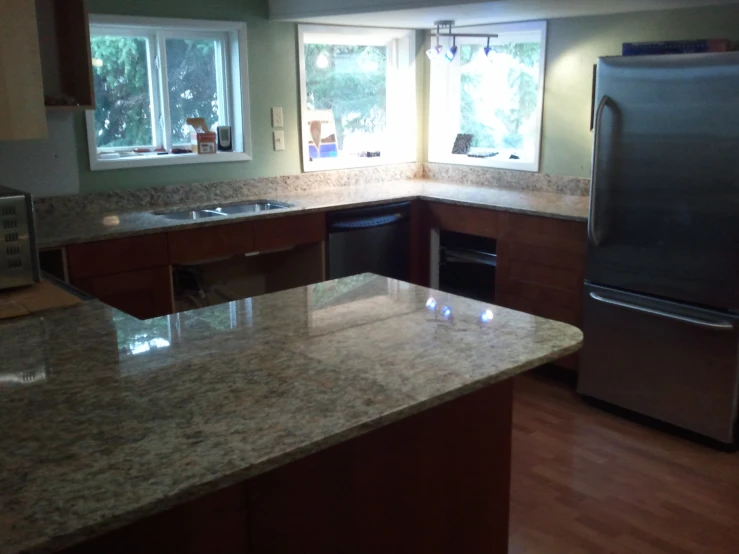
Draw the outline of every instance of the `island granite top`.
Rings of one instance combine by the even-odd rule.
[[[62,210],[37,214],[37,241],[40,248],[48,248],[77,243],[171,231],[180,229],[233,223],[240,220],[282,216],[291,214],[349,208],[382,203],[421,199],[474,207],[501,210],[578,221],[587,221],[588,196],[571,196],[558,193],[476,186],[427,180],[396,180],[363,185],[301,191],[277,190],[267,198],[292,204],[291,208],[242,216],[221,217],[187,221],[172,219],[153,213],[232,204],[265,197],[263,193],[255,197],[248,193],[240,196],[215,187],[208,189],[205,195],[193,195],[186,205],[168,205],[154,202],[152,209],[138,211],[101,209],[91,197],[86,209],[71,211]],[[85,206],[84,194],[78,204]],[[162,195],[166,198],[166,188]]]
[[[0,553],[52,552],[253,476],[576,351],[581,346],[582,332],[568,325],[368,274],[140,322],[99,302],[0,323],[0,429]],[[486,322],[479,316],[490,309],[494,319]],[[443,316],[444,306],[452,310],[448,319]]]

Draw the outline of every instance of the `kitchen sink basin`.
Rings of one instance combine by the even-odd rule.
[[[216,217],[226,217],[232,215],[241,215],[290,208],[291,204],[269,200],[256,200],[241,204],[210,208],[176,212],[156,213],[156,214],[170,219],[185,220],[195,220]]]

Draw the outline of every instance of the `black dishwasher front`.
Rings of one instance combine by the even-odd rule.
[[[368,272],[405,281],[410,279],[409,250],[410,246],[410,203],[405,202],[387,205],[373,206],[327,213],[328,245],[328,258],[327,262],[329,279],[335,279]]]

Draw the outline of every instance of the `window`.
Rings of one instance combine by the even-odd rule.
[[[90,16],[91,49],[96,109],[86,113],[91,170],[140,166],[247,160],[251,159],[246,61],[246,27],[242,23],[100,16]],[[204,118],[210,130],[220,126],[232,126],[233,151],[204,156],[193,154],[162,155],[174,149],[191,149],[190,129],[186,120],[193,117]]]
[[[429,110],[429,161],[525,170],[538,171],[539,165],[546,38],[546,22],[527,23],[466,28],[458,32],[470,34],[499,34],[490,43],[491,51],[486,55],[487,40],[483,38],[459,37],[457,41],[458,51],[453,61],[449,62],[442,56],[431,62],[431,84]],[[464,140],[462,148],[454,148],[458,134],[472,135]]]
[[[301,25],[299,32],[301,113],[301,135],[304,171],[312,171],[416,161],[415,35],[412,31]]]

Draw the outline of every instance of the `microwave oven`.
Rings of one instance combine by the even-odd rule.
[[[6,289],[30,285],[40,280],[40,272],[38,254],[36,242],[34,210],[32,195],[24,192],[0,186],[0,289]]]

